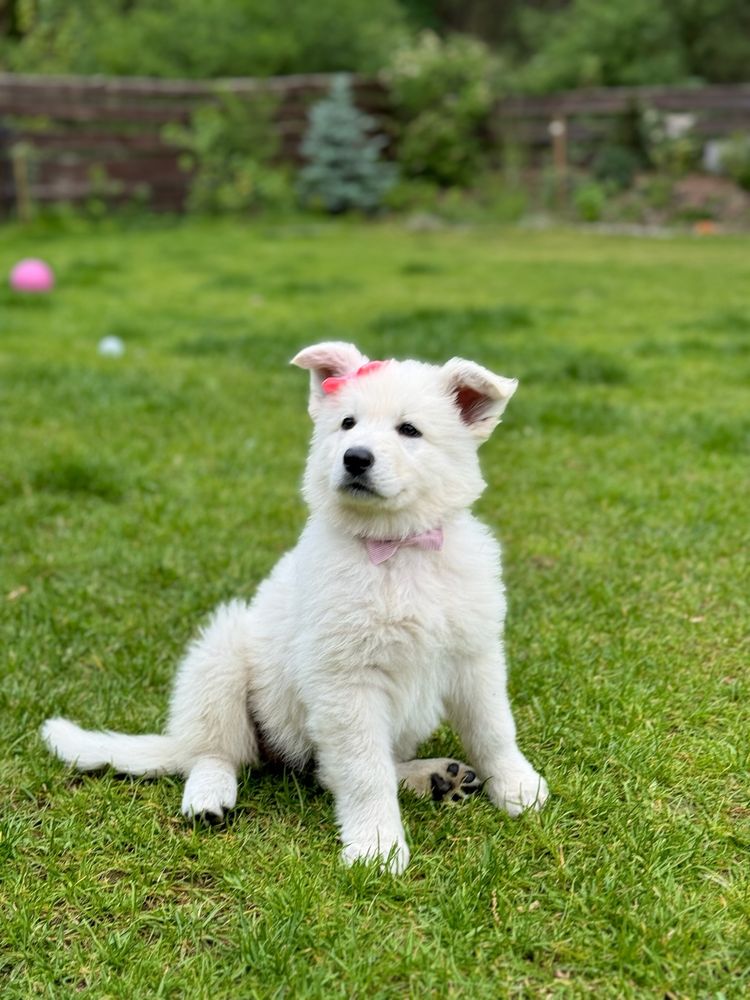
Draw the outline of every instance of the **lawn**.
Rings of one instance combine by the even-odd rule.
[[[19,298],[0,289],[0,803],[0,996],[246,998],[745,997],[750,989],[750,699],[749,695],[750,245],[744,238],[629,239],[610,235],[475,228],[416,233],[394,224],[163,223],[144,228],[50,231],[0,230],[0,273],[22,255],[42,255],[54,265],[59,285],[50,297]],[[402,797],[413,862],[400,878],[340,867],[331,800],[310,778],[268,767],[243,779],[238,807],[223,829],[192,828],[179,816],[180,782],[75,775],[47,754],[35,733],[45,716],[61,713],[89,726],[144,732],[162,726],[175,661],[202,619],[221,599],[250,594],[301,529],[305,512],[297,491],[307,446],[306,376],[286,363],[300,346],[325,338],[353,339],[372,357],[413,356],[439,361],[461,353],[521,382],[503,424],[482,451],[488,488],[477,509],[503,540],[509,600],[508,649],[520,745],[549,781],[553,796],[543,813],[510,820],[480,797],[457,809]],[[424,749],[429,754],[461,754],[454,735],[445,728]],[[99,357],[96,343],[108,333],[125,341],[123,358]]]

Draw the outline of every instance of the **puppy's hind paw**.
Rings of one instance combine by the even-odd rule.
[[[185,785],[181,810],[188,819],[200,820],[211,824],[221,822],[226,811],[230,810],[235,806],[237,795],[237,780],[233,771],[226,763],[204,759],[196,764],[191,770]]]
[[[413,759],[397,765],[397,773],[401,784],[421,796],[431,796],[434,801],[452,803],[459,803],[481,790],[482,785],[473,769],[468,765],[450,758]]]
[[[467,765],[457,761],[448,761],[445,766],[435,770],[430,774],[431,794],[434,801],[452,803],[461,803],[468,797],[475,794],[481,790],[482,784],[477,777],[476,773]]]

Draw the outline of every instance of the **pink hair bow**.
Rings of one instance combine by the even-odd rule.
[[[321,387],[325,394],[332,394],[338,391],[344,384],[353,379],[370,373],[386,365],[388,361],[370,361],[353,372],[337,377],[329,377],[322,381]]]

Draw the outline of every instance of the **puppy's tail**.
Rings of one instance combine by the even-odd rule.
[[[48,748],[63,761],[85,772],[111,766],[119,773],[154,777],[162,774],[181,773],[184,767],[178,744],[171,736],[157,734],[129,735],[106,731],[95,731],[85,730],[64,718],[50,718],[41,726],[41,735]]]

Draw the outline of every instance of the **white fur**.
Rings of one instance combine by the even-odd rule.
[[[545,802],[547,787],[518,749],[507,692],[502,633],[505,611],[499,547],[489,531],[469,511],[484,487],[476,447],[493,429],[517,384],[459,358],[441,367],[393,360],[379,370],[349,379],[335,394],[324,393],[323,379],[352,373],[367,360],[352,344],[319,344],[300,353],[293,362],[311,371],[310,411],[316,424],[303,487],[311,514],[295,549],[282,558],[249,605],[239,601],[220,607],[189,649],[176,677],[166,734],[137,737],[84,731],[63,719],[47,720],[41,733],[58,757],[85,770],[108,764],[130,773],[176,772],[187,776],[183,805],[184,814],[221,814],[235,804],[237,769],[258,763],[261,745],[295,766],[314,758],[321,782],[333,792],[345,861],[375,857],[394,872],[402,871],[409,859],[397,798],[397,764],[414,757],[417,748],[445,717],[456,727],[473,767],[494,802],[512,815]],[[379,566],[369,561],[364,538],[401,538],[440,526],[445,542],[440,552],[405,546]],[[372,493],[352,495],[342,456],[351,447],[369,449],[375,460],[365,479]],[[407,438],[396,429],[408,422],[423,436]],[[344,417],[355,417],[356,426],[342,430]]]

